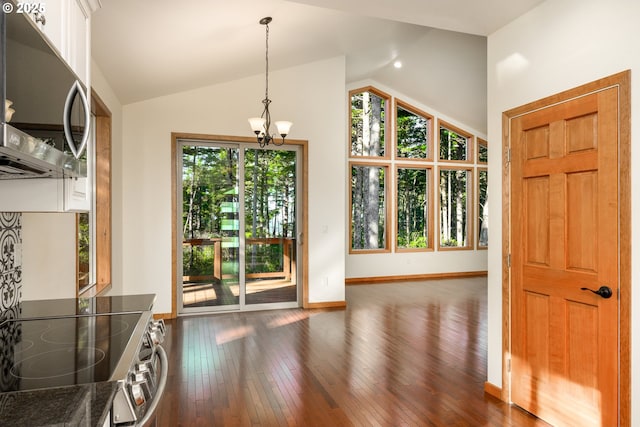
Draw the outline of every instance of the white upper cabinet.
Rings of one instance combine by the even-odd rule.
[[[23,2],[19,3],[18,7],[23,9],[22,12],[26,13],[36,24],[36,25],[47,37],[53,45],[61,51],[63,43],[63,34],[65,9],[64,4],[67,0],[47,2]]]
[[[67,0],[70,2],[68,16],[67,36],[68,40],[67,45],[67,52],[64,57],[83,83],[88,86],[89,81],[90,50],[90,27],[89,12],[80,0]]]

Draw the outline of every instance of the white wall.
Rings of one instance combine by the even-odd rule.
[[[381,58],[381,64],[373,62],[370,55],[350,55],[347,62],[347,78],[348,82],[371,78],[406,94],[411,94],[415,98],[445,114],[457,119],[485,134],[487,130],[486,123],[486,78],[486,37],[443,30],[421,28],[415,36],[390,52],[389,49],[381,49],[388,57]],[[392,66],[395,59],[401,60],[404,65],[400,70]]]
[[[349,254],[349,232],[348,227],[345,233],[346,261],[346,278],[361,278],[385,276],[400,276],[445,273],[487,271],[487,250],[467,250],[416,252],[404,252],[369,254]],[[437,126],[437,120],[441,119],[476,136],[486,140],[486,135],[463,123],[413,99],[408,95],[401,93],[374,80],[369,79],[347,84],[346,92],[363,87],[372,86],[392,96],[434,116],[434,126]],[[432,209],[432,221],[431,226],[435,227],[434,238],[436,242],[438,238],[436,225],[433,221],[438,215],[436,182],[434,180],[432,190],[436,195]],[[345,225],[349,216],[349,204],[346,200]],[[475,247],[476,229],[474,222],[473,240]],[[395,188],[391,187],[392,193],[391,200],[394,200]],[[393,216],[389,219],[393,224],[397,219]],[[348,187],[345,191],[348,200],[349,194]],[[473,202],[473,210],[477,206]],[[396,239],[394,234],[390,240]]]
[[[637,23],[640,13],[640,2],[633,0],[549,0],[488,37],[488,135],[494,146],[502,143],[501,112],[627,69],[632,69],[632,87],[638,87],[638,74],[636,70],[640,69],[640,53],[633,45],[640,37],[640,27]],[[488,324],[489,330],[488,381],[501,387],[501,345],[502,341],[501,318],[501,246],[496,244],[489,247],[489,293]],[[501,151],[490,148],[489,168],[489,186],[492,195],[501,195]],[[491,238],[494,243],[501,240],[501,197],[492,197],[490,201],[490,222]],[[632,242],[640,241],[639,189],[636,185],[632,190]],[[640,122],[640,91],[632,89],[632,129]],[[631,181],[636,183],[640,177],[640,151],[632,149]],[[640,394],[640,362],[632,365],[632,397]],[[632,360],[638,361],[640,334],[638,329],[632,327]],[[640,425],[640,399],[634,397],[632,403],[632,425]],[[632,310],[632,325],[640,325],[640,310]],[[632,292],[632,307],[640,307],[640,293]],[[640,253],[636,250],[632,254],[632,265],[639,265]],[[633,270],[631,284],[639,283],[638,270]]]
[[[252,77],[127,105],[123,109],[123,137],[117,148],[122,157],[114,156],[114,174],[119,173],[121,186],[114,186],[114,200],[120,199],[121,207],[114,205],[114,212],[122,211],[122,227],[114,231],[114,254],[121,253],[122,264],[113,268],[122,270],[113,275],[122,282],[122,290],[127,293],[157,293],[156,312],[171,312],[171,132],[242,136],[252,136],[247,119],[261,114],[264,89],[264,75]],[[290,138],[309,140],[309,235],[304,238],[309,250],[309,302],[344,301],[345,165],[345,60],[341,57],[270,73],[271,118],[292,120],[293,124]]]
[[[22,300],[66,298],[76,298],[76,213],[22,213]]]

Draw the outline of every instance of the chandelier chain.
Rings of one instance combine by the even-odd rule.
[[[266,78],[265,91],[265,99],[268,99],[268,95],[269,73],[269,45],[268,41],[269,37],[269,27],[268,23],[265,25],[266,29],[266,34],[265,41],[266,39],[265,58],[266,70],[265,74]]]

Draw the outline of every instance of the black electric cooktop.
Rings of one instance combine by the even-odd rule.
[[[144,312],[136,313],[121,313],[49,318],[15,319],[5,321],[0,327],[0,392],[20,391],[92,383],[110,380],[139,321],[143,320]]]

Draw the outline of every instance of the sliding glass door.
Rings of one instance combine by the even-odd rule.
[[[244,156],[245,170],[244,178],[245,184],[244,210],[246,219],[245,228],[245,267],[246,289],[245,300],[246,304],[258,304],[292,302],[297,301],[296,258],[296,211],[296,151],[247,149]]]
[[[182,308],[235,306],[239,305],[240,285],[239,219],[238,168],[239,151],[237,147],[225,146],[203,145],[193,142],[181,144],[182,165],[181,194],[182,200],[181,233],[183,237],[181,250],[182,258]]]
[[[254,144],[230,143],[193,140],[178,140],[178,198],[181,202],[178,211],[181,240],[179,244],[179,275],[178,279],[179,311],[183,314],[211,311],[298,307],[299,295],[297,274],[298,244],[296,239],[298,222],[299,152],[296,147],[280,147],[276,149],[256,149]]]

